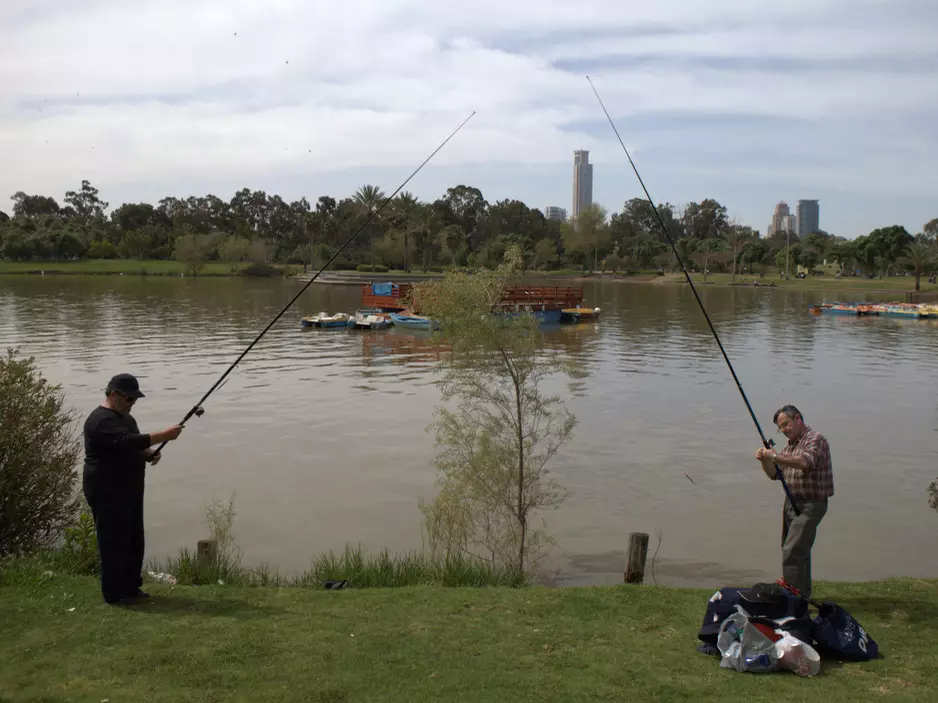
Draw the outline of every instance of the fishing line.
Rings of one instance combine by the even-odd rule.
[[[380,206],[372,209],[371,213],[336,252],[280,311],[202,397],[189,411],[179,424],[184,426],[186,422],[194,415],[201,416],[204,412],[202,405],[205,401],[225,380],[228,375],[267,332],[319,276],[345,249],[355,238],[391,201],[406,185],[463,127],[475,114],[474,110],[390,195],[386,197]],[[160,451],[170,440],[166,440],[157,447],[156,452]]]
[[[656,206],[647,189],[616,127],[589,76],[586,77],[635,173],[674,254],[696,299],[740,393],[765,447],[770,448],[775,444],[766,437],[739,380],[731,362],[697,291]],[[777,477],[781,483],[796,515],[800,515],[800,511],[777,463],[773,462]]]

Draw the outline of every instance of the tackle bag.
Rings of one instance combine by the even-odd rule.
[[[715,592],[708,602],[702,625],[698,634],[698,639],[709,647],[716,647],[721,625],[730,616],[737,613],[736,605],[741,605],[749,616],[766,618],[775,621],[775,627],[786,630],[799,639],[811,644],[812,622],[808,614],[807,604],[803,597],[794,595],[776,584],[758,583],[749,588],[725,587]]]
[[[813,620],[812,636],[816,640],[819,653],[824,657],[855,661],[866,661],[878,657],[878,645],[859,623],[846,610],[834,603],[824,602],[820,604],[818,616]]]

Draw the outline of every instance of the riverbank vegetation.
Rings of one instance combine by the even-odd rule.
[[[542,335],[538,318],[506,308],[497,313],[505,287],[524,272],[522,250],[512,245],[505,254],[505,261],[493,271],[448,272],[441,280],[416,285],[412,295],[451,350],[440,361],[442,401],[455,401],[455,407],[438,406],[432,429],[435,433],[439,494],[422,508],[430,547],[435,558],[470,557],[490,564],[492,568],[510,569],[520,573],[535,573],[540,559],[553,542],[542,519],[543,512],[560,506],[565,490],[551,476],[547,465],[571,434],[577,421],[558,397],[543,394],[542,381],[556,371],[576,371],[542,349]]]
[[[157,203],[125,203],[112,209],[90,182],[82,181],[79,190],[67,191],[61,205],[54,197],[17,191],[12,197],[12,215],[0,212],[0,258],[10,262],[47,262],[90,260],[122,260],[139,273],[143,261],[177,262],[192,275],[221,271],[251,273],[241,268],[250,263],[269,272],[271,266],[317,267],[323,265],[387,196],[375,185],[365,185],[344,199],[321,195],[313,206],[305,197],[288,203],[279,196],[242,188],[227,201],[215,195],[163,198]],[[395,197],[330,267],[335,270],[406,271],[441,271],[445,266],[497,267],[510,245],[521,247],[527,269],[544,272],[560,269],[599,272],[675,271],[677,264],[647,200],[627,200],[616,213],[595,204],[573,223],[546,219],[542,211],[510,198],[490,204],[478,188],[457,184],[433,202],[422,202],[406,191]],[[779,233],[767,238],[732,219],[724,206],[711,198],[678,207],[666,202],[658,208],[682,258],[700,272],[728,273],[733,281],[741,274],[756,275],[772,271],[811,272],[824,262],[837,266],[844,275],[889,279],[896,273],[911,272],[916,284],[934,273],[938,264],[938,218],[928,221],[914,237],[902,226],[883,227],[851,241],[822,231],[801,236]]]

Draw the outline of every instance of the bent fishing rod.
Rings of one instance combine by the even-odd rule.
[[[392,200],[407,184],[463,127],[475,114],[474,110],[388,197],[378,207],[374,208],[364,221],[335,253],[310,279],[257,336],[192,408],[188,412],[179,424],[183,426],[193,415],[200,416],[204,413],[202,405],[211,394],[224,382],[227,377],[248,353],[319,276],[349,245],[356,237]],[[170,440],[165,440],[157,448],[155,453],[160,451]]]
[[[698,303],[713,336],[720,350],[759,434],[765,448],[770,448],[775,444],[766,437],[714,326],[682,260],[655,203],[651,197],[616,127],[589,76],[586,77],[620,144],[654,212],[656,218],[673,252]],[[796,515],[800,515],[800,511],[778,464],[773,462],[777,477],[781,483]]]

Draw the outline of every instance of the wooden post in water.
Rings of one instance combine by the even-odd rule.
[[[203,568],[213,566],[217,563],[218,553],[218,543],[214,540],[199,540],[197,544],[197,558],[199,566]]]
[[[626,568],[623,580],[627,583],[643,583],[645,566],[649,540],[649,534],[634,532],[630,534]]]

